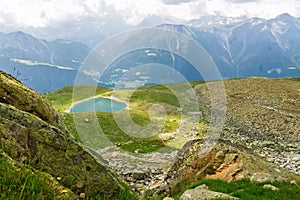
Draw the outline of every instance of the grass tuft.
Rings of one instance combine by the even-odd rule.
[[[25,165],[21,166],[22,167],[15,166],[5,157],[0,152],[0,199],[6,199],[10,200],[19,199],[63,199],[62,193],[52,185],[50,183],[47,179],[40,174],[34,173],[30,167]],[[68,197],[64,199],[69,199]]]

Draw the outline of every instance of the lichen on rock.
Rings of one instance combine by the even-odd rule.
[[[45,102],[40,94],[30,89],[17,80],[11,76],[1,71],[0,72],[0,102],[13,106],[20,110],[30,113],[40,118],[46,122],[57,127],[58,123],[58,115],[56,111],[46,102]]]
[[[123,190],[127,187],[107,165],[94,157],[79,143],[75,141],[66,133],[64,128],[59,123],[58,116],[54,109],[45,102],[39,94],[27,88],[18,81],[3,72],[0,72],[0,145],[4,147],[4,150],[7,155],[18,162],[24,162],[37,170],[42,171],[54,177],[61,177],[59,181],[63,186],[70,189],[75,194],[79,194],[84,193],[88,196],[96,196],[116,199]],[[76,187],[79,181],[83,187]]]

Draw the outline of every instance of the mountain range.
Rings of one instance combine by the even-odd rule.
[[[182,24],[165,24],[159,25],[159,27],[174,30],[184,34],[192,38],[200,44],[207,52],[216,64],[224,79],[231,78],[238,78],[254,76],[273,77],[293,77],[300,76],[300,19],[287,14],[283,14],[271,20],[256,18],[249,19],[245,17],[235,18],[228,18],[217,16],[207,16]],[[60,39],[52,41],[43,40],[22,32],[15,32],[11,33],[0,33],[0,69],[1,69],[11,74],[33,89],[42,93],[52,91],[67,85],[73,85],[78,69],[92,48],[82,43],[73,41]],[[171,59],[174,56],[170,53],[149,49],[126,56],[113,64],[114,72],[107,72],[107,76],[102,84],[106,85],[113,86],[117,79],[124,75],[129,68],[136,66],[138,60],[138,64],[142,64],[154,62],[170,66],[176,69],[180,69],[179,72],[184,75],[187,80],[201,79],[201,76],[196,77],[191,73],[192,66],[181,58],[176,58],[177,62]],[[144,80],[147,76],[142,73],[140,78]],[[139,60],[136,56],[143,58]],[[117,75],[113,73],[117,71]]]
[[[81,63],[90,51],[90,49],[86,44],[61,39],[50,41],[36,38],[31,35],[18,31],[19,32],[6,33],[0,33],[0,68],[14,76],[33,89],[42,93],[54,90],[67,85],[72,85],[78,69],[80,67]]]
[[[300,27],[300,19],[292,17],[288,14],[283,14],[273,19],[269,20],[265,20],[257,18],[249,19],[219,18],[209,19],[190,22],[187,30],[191,31],[194,39],[200,43],[212,57],[224,77],[232,78],[233,77],[239,77],[260,76],[273,77],[300,76],[299,68],[300,64],[300,43],[299,39]]]

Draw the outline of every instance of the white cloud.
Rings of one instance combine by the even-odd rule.
[[[162,0],[163,3],[168,4],[180,4],[188,2],[198,1],[196,0]]]
[[[253,2],[257,2],[261,0],[227,0],[229,2],[238,3],[242,3]]]
[[[50,26],[54,23],[60,23],[71,19],[78,18],[85,15],[92,15],[99,11],[99,1],[91,0],[63,0],[49,0],[45,1],[41,0],[12,0],[8,1],[1,1],[0,12],[0,22],[4,22],[8,25],[13,25],[23,27],[30,27],[37,28]]]
[[[41,27],[46,26],[49,21],[54,20],[61,17],[60,15],[64,14],[65,15],[68,13],[64,12],[56,12],[62,9],[61,8],[54,4],[50,6],[51,5],[48,4],[52,2],[44,2],[42,3],[38,1],[21,1],[11,0],[13,1],[9,1],[1,2],[1,17],[2,21],[10,23],[14,23],[18,26],[24,26]],[[77,10],[76,8],[72,8],[73,10]]]
[[[203,4],[204,1],[200,0],[180,0],[182,1],[174,0],[132,0],[128,1],[120,0],[105,0],[108,5],[115,7],[116,11],[120,12],[121,15],[123,15],[126,21],[132,24],[138,24],[143,18],[147,16],[151,16],[155,15],[156,16],[167,17],[178,18],[182,20],[188,20],[196,18],[203,14],[204,7],[199,10],[193,9],[200,4]]]
[[[300,1],[296,0],[220,0],[132,0],[128,1],[120,0],[105,0],[108,4],[112,6],[125,17],[125,20],[130,23],[138,23],[144,16],[154,15],[180,18],[182,20],[189,20],[197,18],[203,15],[213,15],[217,14],[230,17],[235,17],[244,16],[266,18],[268,19],[273,18],[283,13],[289,13],[294,16],[300,16],[299,11],[295,8],[300,7]]]
[[[224,16],[233,17],[243,16],[254,17],[266,18],[268,19],[273,18],[283,13],[289,13],[294,16],[299,16],[296,11],[296,5],[300,6],[300,2],[295,0],[285,0],[287,1],[279,0],[271,0],[273,1],[265,0],[212,0],[207,2],[207,14],[219,14]]]
[[[296,0],[217,0],[10,0],[8,1],[2,0],[0,4],[0,25],[8,27],[19,27],[46,28],[51,26],[69,21],[80,20],[86,17],[96,17],[103,21],[112,19],[113,17],[118,18],[122,18],[127,22],[131,24],[138,24],[144,17],[151,16],[156,16],[178,18],[183,21],[198,18],[204,15],[220,14],[220,15],[236,17],[246,15],[250,17],[273,18],[280,14],[287,12],[295,16],[300,16],[300,12],[296,9],[300,8],[300,1]]]

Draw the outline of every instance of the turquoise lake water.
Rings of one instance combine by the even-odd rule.
[[[125,103],[105,98],[95,98],[85,101],[81,102],[73,106],[70,110],[70,112],[88,112],[86,111],[95,112],[117,112],[127,107],[127,106]]]

